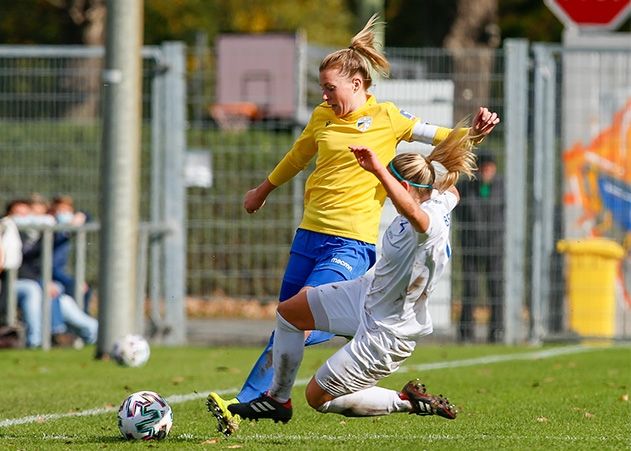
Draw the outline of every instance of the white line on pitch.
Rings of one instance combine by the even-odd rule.
[[[595,347],[573,346],[547,349],[531,352],[484,356],[476,358],[430,363],[401,367],[400,371],[404,372],[411,371],[429,371],[438,369],[453,368],[489,364],[501,362],[542,359],[596,350]],[[117,411],[119,407],[107,407],[90,409],[78,412],[45,414],[28,416],[19,418],[0,420],[0,427],[7,427],[38,422],[42,423],[48,421],[71,417],[81,417],[99,415]],[[166,397],[167,401],[171,404],[176,404],[206,398],[210,392],[197,392]],[[236,388],[215,391],[220,395],[224,395],[238,392]],[[309,379],[297,380],[295,386],[303,386],[307,384]]]

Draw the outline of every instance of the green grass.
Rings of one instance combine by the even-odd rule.
[[[611,347],[545,358],[513,359],[512,355],[536,352],[534,348],[431,346],[420,346],[400,372],[383,381],[380,385],[398,389],[409,379],[420,376],[431,391],[446,394],[461,412],[456,420],[400,414],[377,418],[347,418],[331,414],[322,416],[305,405],[301,385],[294,390],[294,419],[284,426],[265,421],[243,424],[235,436],[225,440],[215,432],[214,422],[205,410],[204,393],[210,390],[232,391],[242,382],[259,350],[250,348],[162,348],[154,346],[149,364],[137,369],[117,367],[113,362],[93,360],[94,349],[38,351],[3,351],[0,355],[0,449],[18,450],[45,449],[230,449],[387,450],[450,449],[577,449],[631,449],[631,405],[627,399],[631,386],[631,347]],[[128,442],[118,437],[115,409],[129,393],[143,389],[153,390],[172,400],[174,425],[168,438],[161,442]],[[308,349],[299,377],[304,380],[335,350],[330,347]],[[420,365],[502,354],[507,361],[494,363],[473,363],[444,369],[423,369]],[[67,415],[59,418],[8,425],[6,420],[46,414],[78,414],[88,409],[111,409],[94,415]],[[172,396],[195,394],[194,399],[182,402]]]

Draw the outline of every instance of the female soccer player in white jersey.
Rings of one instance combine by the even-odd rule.
[[[395,157],[397,144],[402,140],[438,144],[448,135],[451,129],[428,124],[390,102],[379,102],[368,91],[372,84],[372,71],[387,77],[390,63],[375,46],[374,25],[377,17],[373,16],[362,30],[352,38],[350,46],[327,55],[320,64],[319,71],[323,102],[316,106],[307,125],[292,147],[261,184],[245,193],[244,208],[251,214],[262,208],[269,194],[277,187],[287,182],[308,166],[315,156],[315,168],[306,181],[304,199],[304,214],[294,238],[278,298],[282,303],[303,289],[328,283],[354,279],[364,274],[375,262],[381,210],[386,196],[377,179],[360,168],[347,146],[364,145],[370,147],[383,164]],[[232,403],[249,401],[258,397],[270,387],[273,371],[270,361],[273,338],[268,343],[235,399],[225,400],[214,392],[209,395],[208,408],[217,419],[218,430],[229,436],[240,419],[232,417],[227,408]],[[481,107],[473,119],[472,132],[481,139],[489,134],[499,121],[497,114]],[[333,337],[331,333],[315,330],[306,337],[305,345],[321,343]],[[467,134],[467,129],[460,129],[461,135]]]
[[[403,361],[411,355],[419,338],[432,333],[432,323],[428,308],[429,298],[450,257],[450,214],[459,201],[458,192],[454,185],[460,174],[472,176],[476,167],[472,144],[476,138],[454,131],[427,156],[411,153],[399,154],[385,167],[375,152],[361,145],[349,146],[359,166],[377,179],[400,213],[390,224],[383,237],[383,253],[373,272],[354,280],[324,284],[301,292],[279,304],[273,349],[274,376],[270,391],[249,402],[229,405],[231,414],[250,419],[268,418],[286,423],[292,416],[290,394],[304,353],[303,336],[305,330],[322,330],[353,338],[322,365],[307,386],[306,397],[310,406],[323,413],[336,413],[348,416],[373,416],[400,412],[442,416],[449,419],[456,418],[456,411],[446,398],[429,394],[418,380],[410,381],[399,391],[376,387],[377,382],[397,370]]]

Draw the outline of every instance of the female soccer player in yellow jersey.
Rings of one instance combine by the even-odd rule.
[[[389,74],[389,62],[375,46],[374,27],[377,19],[374,15],[362,30],[352,38],[350,46],[327,55],[319,66],[323,102],[315,108],[307,125],[290,150],[260,185],[246,193],[243,205],[247,212],[254,213],[263,206],[268,194],[303,170],[315,155],[315,169],[306,182],[304,198],[304,215],[293,241],[279,296],[281,303],[304,289],[332,282],[354,279],[364,274],[375,263],[380,215],[387,194],[376,178],[357,165],[354,157],[348,150],[349,146],[366,146],[372,149],[384,166],[395,156],[397,144],[402,140],[422,142],[435,145],[447,137],[451,129],[423,123],[416,117],[388,102],[379,103],[368,91],[372,83],[372,70],[385,77]],[[270,360],[273,337],[255,365],[237,397],[227,401],[214,392],[209,395],[208,407],[218,420],[218,430],[229,436],[239,422],[228,410],[227,405],[238,402],[248,402],[258,397],[268,389],[274,373]],[[481,107],[473,118],[471,135],[483,137],[490,133],[499,122],[498,114]],[[330,339],[332,334],[314,330],[307,337],[305,345],[317,344]]]

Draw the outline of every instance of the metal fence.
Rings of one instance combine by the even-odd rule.
[[[463,305],[471,304],[471,340],[486,340],[494,304],[500,307],[502,328],[499,339],[510,343],[570,337],[577,333],[574,314],[582,302],[572,295],[570,256],[557,252],[556,243],[562,238],[608,237],[620,244],[627,244],[629,151],[630,49],[615,50],[606,44],[588,49],[531,44],[522,40],[509,40],[497,51],[482,50],[456,54],[443,49],[385,49],[392,66],[392,78],[376,81],[373,91],[379,100],[389,100],[429,122],[450,126],[482,104],[501,114],[502,124],[479,148],[495,157],[504,185],[504,218],[480,226],[496,235],[502,251],[487,243],[465,244],[467,234],[479,226],[457,217],[454,222],[454,256],[451,267],[431,301],[437,332],[456,338]],[[219,123],[211,113],[217,98],[214,49],[192,48],[187,56],[187,130],[177,126],[166,112],[182,107],[171,103],[184,93],[168,81],[175,66],[165,55],[180,52],[173,47],[145,48],[142,190],[142,219],[154,225],[181,228],[177,240],[169,233],[147,244],[147,298],[165,301],[165,309],[155,302],[152,321],[179,335],[170,335],[172,341],[180,342],[185,328],[173,323],[172,307],[187,295],[212,302],[221,299],[275,301],[293,234],[301,218],[305,173],[275,191],[257,215],[247,215],[242,206],[244,192],[260,183],[289,148],[304,124],[305,115],[320,99],[316,67],[329,50],[298,42],[294,85],[299,101],[293,118],[242,117],[232,122]],[[0,47],[0,155],[4,164],[0,184],[3,201],[37,192],[50,196],[62,192],[73,196],[78,207],[99,216],[100,97],[93,81],[97,78],[102,50],[35,47]],[[610,299],[602,299],[599,292],[615,288],[615,328],[604,335],[630,338],[627,270],[616,272],[615,283],[597,282],[593,315],[609,308]],[[491,270],[469,270],[463,257],[469,254],[501,260],[499,295],[487,283]],[[87,279],[96,285],[97,234],[87,242]],[[464,289],[479,280],[479,297]],[[176,197],[183,182],[187,183],[186,200]],[[174,214],[173,204],[186,205],[185,215]],[[387,204],[381,222],[386,223],[394,212]],[[413,151],[419,147],[403,144],[399,151]],[[180,144],[182,135],[186,131],[187,153]],[[578,335],[603,335],[588,330]]]
[[[479,148],[495,157],[504,185],[504,220],[487,222],[480,227],[496,235],[495,243],[482,243],[462,249],[463,236],[480,225],[454,220],[454,260],[445,282],[432,299],[432,313],[438,332],[457,338],[461,308],[468,303],[474,306],[468,325],[473,331],[468,340],[486,341],[491,326],[493,305],[497,305],[502,325],[496,339],[508,342],[539,341],[577,336],[570,319],[575,302],[570,292],[568,257],[556,251],[557,240],[573,236],[563,223],[563,187],[566,182],[561,170],[563,133],[567,133],[567,121],[562,120],[574,110],[588,111],[594,106],[580,101],[594,86],[617,86],[617,93],[629,84],[629,70],[610,75],[582,85],[578,79],[571,106],[563,103],[570,54],[581,51],[539,45],[520,40],[507,40],[499,51],[470,50],[458,55],[443,49],[385,49],[393,69],[389,80],[377,80],[373,90],[379,100],[390,100],[427,121],[447,126],[484,104],[502,115],[502,124]],[[189,133],[189,146],[211,154],[213,186],[188,188],[189,219],[188,276],[189,294],[212,300],[224,297],[275,301],[293,232],[301,216],[303,175],[272,194],[265,208],[252,217],[241,208],[244,192],[260,183],[289,148],[293,138],[305,122],[305,113],[321,100],[316,71],[320,61],[331,49],[307,46],[299,50],[302,57],[295,72],[303,75],[296,80],[303,102],[297,107],[296,123],[279,124],[254,119],[239,131],[221,129],[207,112],[215,101],[212,50],[195,49],[189,54],[195,68],[188,76],[198,95],[189,98],[189,111],[196,111]],[[610,336],[628,338],[631,334],[628,326],[629,306],[617,300],[616,329]],[[482,267],[472,272],[462,258],[467,254],[499,261],[499,270]],[[585,54],[592,61],[599,61],[612,51],[606,44]],[[629,49],[618,50],[620,64],[628,64]],[[464,287],[478,281],[479,297]],[[392,210],[386,205],[382,223],[391,218]],[[587,118],[580,118],[584,127],[594,127]],[[415,150],[415,146],[404,144],[399,151]],[[619,235],[611,237],[622,243]],[[626,285],[616,282],[618,289]]]
[[[35,192],[48,199],[60,194],[73,196],[76,209],[89,213],[98,228],[100,210],[101,142],[101,74],[104,48],[42,46],[0,46],[0,156],[3,166],[0,182],[0,196],[4,204],[15,198],[27,199]],[[151,299],[150,320],[158,337],[168,343],[182,343],[185,336],[185,326],[176,311],[183,310],[184,294],[184,267],[177,261],[183,261],[184,217],[173,214],[184,201],[178,193],[182,177],[173,177],[172,172],[182,168],[176,164],[184,149],[184,122],[173,115],[182,112],[185,95],[184,70],[184,46],[180,43],[167,43],[162,46],[143,48],[143,112],[141,188],[141,219],[144,224],[140,232],[139,255],[144,255],[139,276],[139,302]],[[90,233],[85,244],[85,268],[77,268],[92,286],[98,288],[98,265],[99,233]],[[138,320],[137,331],[144,332],[143,322]],[[181,121],[181,127],[167,126]],[[44,326],[50,326],[45,317]]]

